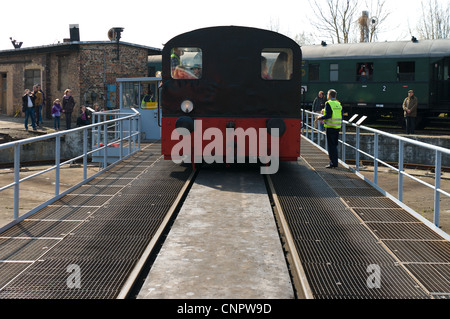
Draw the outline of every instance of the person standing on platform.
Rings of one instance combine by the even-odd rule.
[[[66,128],[67,130],[71,129],[71,118],[72,114],[75,104],[74,98],[72,97],[72,93],[70,89],[66,89],[64,93],[63,102],[63,112],[65,115],[66,124]]]
[[[54,102],[51,113],[52,113],[52,117],[54,118],[54,128],[55,130],[59,130],[60,128],[60,118],[62,110],[62,108],[60,104],[60,100],[58,99],[57,98]]]
[[[326,129],[326,133],[330,163],[325,168],[338,168],[338,144],[339,132],[342,126],[342,107],[339,101],[336,100],[337,94],[335,90],[332,89],[328,91],[327,96],[328,101],[325,104],[325,114],[316,118],[319,120],[324,120],[324,125]]]
[[[34,106],[35,97],[29,89],[26,89],[22,98],[22,110],[25,114],[25,120],[24,124],[25,126],[25,130],[28,131],[28,119],[31,115],[31,123],[34,131],[38,130],[37,129],[36,127],[35,112]]]
[[[417,116],[418,98],[414,95],[414,91],[409,89],[408,93],[408,97],[404,100],[402,107],[404,112],[404,116],[406,121],[406,134],[414,134],[416,118]]]
[[[324,93],[323,91],[319,91],[318,95],[314,100],[312,106],[312,111],[316,113],[320,113],[323,114],[322,110],[324,109],[325,100]],[[314,123],[314,127],[320,129],[320,131],[323,131],[324,129],[323,123],[320,121],[315,121]]]
[[[39,84],[35,84],[33,87],[33,94],[35,97],[34,105],[35,109],[35,116],[36,126],[39,126],[39,114],[42,109],[43,100],[43,96],[40,90],[39,91],[40,86]]]
[[[42,102],[40,105],[36,105],[37,112],[36,117],[36,124],[38,127],[43,124],[42,112],[44,107],[46,98],[45,99],[45,94],[41,88],[41,85],[36,83],[38,91],[41,93],[42,97]]]

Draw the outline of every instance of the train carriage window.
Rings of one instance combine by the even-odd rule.
[[[185,47],[183,48],[179,47],[171,49],[171,68],[172,78],[177,79],[200,79],[202,76],[202,50],[199,48],[189,48]]]
[[[267,48],[262,50],[261,57],[261,77],[265,80],[289,80],[292,78],[293,70],[293,54],[291,49],[275,49]]]
[[[339,65],[337,64],[330,64],[330,80],[331,82],[335,82],[338,81],[339,75]]]
[[[400,81],[414,81],[415,79],[415,62],[398,62],[397,65],[397,80]]]
[[[363,83],[365,83],[369,81],[372,81],[373,77],[373,63],[369,62],[365,62],[363,63],[357,63],[356,68],[356,81]]]
[[[308,80],[311,81],[319,81],[320,68],[320,64],[309,64],[308,76]]]

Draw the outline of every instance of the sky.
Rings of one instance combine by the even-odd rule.
[[[162,48],[164,43],[179,34],[203,27],[227,25],[248,26],[265,29],[277,26],[279,32],[293,38],[301,32],[313,33],[310,21],[314,16],[308,0],[229,0],[225,1],[209,0],[157,0],[79,0],[75,1],[47,0],[36,1],[24,0],[2,0],[2,17],[0,21],[0,50],[10,50],[14,48],[9,37],[24,43],[21,48],[55,44],[70,36],[69,24],[79,24],[80,41],[109,41],[107,34],[111,27],[124,27],[121,41],[158,48]],[[421,11],[421,0],[385,0],[391,14],[385,25],[385,31],[378,35],[378,41],[387,41],[408,40],[412,37],[408,29],[408,24],[414,28]],[[314,41],[320,43],[320,34]],[[315,0],[323,3],[327,0]]]

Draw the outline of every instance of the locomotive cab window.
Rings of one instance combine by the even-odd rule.
[[[202,50],[199,48],[176,47],[171,50],[171,70],[172,78],[177,79],[200,79],[202,76]]]
[[[261,77],[265,80],[289,80],[292,78],[293,70],[293,54],[291,49],[272,49],[266,48],[261,53]]]

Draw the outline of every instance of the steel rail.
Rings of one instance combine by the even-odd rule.
[[[266,175],[267,182],[274,205],[274,213],[279,229],[281,235],[284,240],[284,244],[283,246],[287,253],[288,262],[293,281],[293,285],[297,294],[297,298],[302,299],[314,299],[306,274],[297,251],[291,231],[285,217],[280,203],[275,189],[270,176]]]
[[[129,298],[130,293],[135,285],[141,273],[158,243],[166,231],[167,228],[179,208],[179,206],[195,179],[196,174],[198,173],[198,168],[191,173],[191,174],[183,186],[174,202],[167,213],[158,229],[146,247],[143,253],[126,280],[119,293],[116,299],[125,299]],[[162,155],[157,161],[163,158]]]

